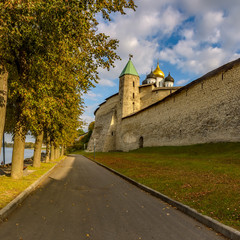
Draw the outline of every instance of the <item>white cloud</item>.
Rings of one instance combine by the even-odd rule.
[[[176,86],[183,86],[187,84],[187,82],[188,84],[190,80],[188,79],[184,79],[180,80],[176,82]]]
[[[153,61],[157,59],[157,51],[159,47],[158,38],[164,38],[165,34],[171,35],[175,28],[180,25],[184,18],[178,9],[174,8],[168,4],[172,1],[154,1],[152,0],[148,1],[135,1],[138,6],[136,13],[129,10],[127,15],[122,16],[119,14],[114,15],[114,19],[109,23],[101,22],[98,28],[99,32],[104,32],[114,38],[119,39],[120,43],[117,52],[123,61],[117,61],[115,64],[117,68],[111,69],[110,73],[106,71],[101,71],[100,77],[104,79],[117,78],[126,64],[130,53],[134,55],[133,61],[139,75],[148,73],[153,65]]]
[[[239,12],[240,10],[240,6],[238,3],[234,8],[229,2],[219,1],[219,4],[214,5],[212,0],[208,1],[200,1],[180,0],[182,13],[186,17],[191,17],[193,18],[180,27],[181,29],[178,33],[180,37],[176,43],[170,47],[163,47],[159,54],[160,60],[168,62],[174,65],[183,72],[188,72],[194,74],[202,74],[238,57],[239,57],[240,45],[239,46],[240,38],[239,26],[235,24],[240,18]],[[237,3],[234,0],[230,2]],[[176,7],[180,5],[173,5]]]
[[[116,86],[116,83],[112,80],[106,79],[102,79],[102,77],[99,81],[99,85],[105,86],[112,87]]]
[[[83,129],[85,131],[87,131],[88,127],[88,126],[91,122],[95,121],[94,111],[98,108],[98,103],[93,104],[89,105],[85,108],[85,110],[83,114],[82,116],[81,114],[81,120],[82,120],[84,124]]]
[[[92,116],[87,115],[83,114],[81,117],[82,120],[84,124],[83,127],[82,127],[85,132],[88,130],[88,127],[91,122],[95,121],[95,118]]]
[[[117,51],[123,60],[115,63],[116,67],[109,72],[103,70],[100,75],[103,80],[100,84],[112,87],[116,84],[110,79],[117,79],[127,61],[129,52],[134,55],[133,62],[139,74],[147,74],[153,65],[154,60],[159,59],[175,65],[184,72],[188,71],[196,74],[203,73],[230,60],[239,48],[240,32],[236,23],[240,18],[240,7],[237,0],[223,1],[225,0],[219,0],[217,4],[215,0],[164,0],[160,1],[152,0],[137,1],[135,2],[138,6],[136,12],[128,10],[128,14],[123,16],[119,14],[114,15],[113,21],[109,23],[101,22],[99,26],[99,32],[103,31],[111,36],[120,40],[120,44]],[[165,47],[160,43],[164,40],[168,39],[172,34],[176,34],[180,37],[178,41],[170,47]],[[183,22],[191,17],[193,19],[185,23]],[[233,8],[234,3],[237,7]],[[162,47],[159,53],[159,47]]]
[[[100,94],[95,93],[91,91],[90,91],[82,97],[85,99],[96,100],[98,98],[103,96]]]
[[[162,15],[161,13],[159,24],[159,28],[162,29],[163,34],[171,34],[176,27],[181,24],[184,19],[184,16],[178,11],[180,10],[175,9],[171,6],[168,6],[167,9],[162,10],[164,11]]]

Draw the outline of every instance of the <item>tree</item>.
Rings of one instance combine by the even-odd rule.
[[[88,143],[92,134],[92,130],[93,132],[95,122],[94,121],[90,123],[88,127],[88,132],[81,136],[80,137],[79,139],[74,141],[74,143],[70,146],[69,151],[79,150],[83,150],[87,148]]]
[[[16,147],[21,145],[21,152],[24,145],[24,137],[29,128],[37,137],[45,129],[50,135],[51,140],[58,144],[64,141],[72,142],[70,134],[75,132],[78,126],[65,115],[72,97],[75,103],[70,107],[69,112],[73,120],[77,122],[77,114],[81,113],[82,106],[81,95],[96,83],[98,79],[98,67],[109,69],[118,57],[115,51],[119,42],[102,33],[97,32],[97,21],[96,14],[101,13],[105,20],[110,20],[110,13],[115,11],[125,15],[124,8],[135,9],[134,1],[130,0],[109,1],[87,0],[83,1],[75,0],[12,0],[0,2],[0,62],[2,66],[11,76],[8,81],[9,87],[8,95],[11,100],[8,106],[16,110],[12,130]],[[66,101],[56,94],[60,92],[67,95]],[[47,101],[54,100],[47,103],[43,101],[43,96],[47,96]],[[17,158],[17,161],[13,160],[13,165],[24,159]],[[80,108],[77,107],[76,99],[80,101]],[[68,85],[73,89],[68,93]],[[61,110],[61,102],[64,107],[64,111]],[[22,172],[17,170],[13,166],[13,171]],[[18,178],[22,174],[16,174]],[[53,109],[58,111],[52,112]]]
[[[78,136],[84,135],[85,133],[85,131],[81,128],[77,130],[78,134]]]
[[[6,112],[7,94],[7,85],[8,73],[5,67],[0,63],[0,153],[1,155],[1,150],[2,138],[4,133],[5,119]]]

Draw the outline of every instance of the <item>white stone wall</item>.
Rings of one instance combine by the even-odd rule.
[[[192,85],[173,95],[153,106],[130,117],[122,119],[121,147],[123,151],[139,148],[139,140],[142,135],[145,147],[150,146],[175,145],[186,145],[209,142],[228,141],[240,141],[240,76],[240,64],[222,74],[221,72],[216,75]]]
[[[128,151],[139,147],[139,139],[143,136],[143,146],[186,145],[209,142],[230,141],[240,142],[240,59],[234,62],[220,68],[178,90],[162,100],[138,112],[126,117],[122,118],[119,95],[114,96],[101,105],[96,114],[96,122],[92,137],[89,143],[88,150],[93,150],[93,138],[96,138],[96,151],[100,151],[119,150]],[[152,104],[152,98],[143,99],[151,89],[151,94],[159,94],[152,91],[152,85],[145,88],[141,87],[139,96],[142,100],[141,109],[145,100]]]
[[[165,87],[173,87],[173,82],[168,81],[164,81],[166,82],[164,83]]]
[[[164,79],[160,77],[157,77],[156,80],[156,86],[159,87],[164,87]]]
[[[119,95],[116,95],[106,100],[107,101],[100,106],[96,113],[95,118],[95,124],[93,132],[90,140],[88,144],[88,151],[93,151],[94,149],[94,138],[95,140],[95,150],[99,152],[113,150],[116,148],[115,136],[116,134],[116,126],[118,125],[118,121],[119,117],[117,117],[117,111],[119,112],[118,107],[119,109]]]

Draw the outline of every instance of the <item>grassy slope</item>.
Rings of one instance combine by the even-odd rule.
[[[54,166],[61,158],[54,161],[55,162],[46,163],[42,163],[40,168],[38,168],[28,167],[29,170],[35,170],[35,171],[27,176],[23,177],[22,179],[18,180],[11,179],[11,177],[4,176],[0,176],[0,209],[7,205],[12,200],[29,186],[33,183]]]
[[[240,143],[218,143],[214,144],[204,144],[188,146],[174,147],[158,147],[138,149],[127,153],[116,152],[106,153],[96,153],[96,160],[164,194],[196,209],[203,214],[210,216],[223,223],[240,230]],[[88,153],[78,152],[86,156],[93,158],[93,153]]]

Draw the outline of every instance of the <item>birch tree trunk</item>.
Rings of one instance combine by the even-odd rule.
[[[8,73],[5,68],[1,65],[0,66],[0,153],[1,155],[2,140],[4,132],[5,119],[6,113],[7,95],[7,89]]]
[[[21,126],[16,132],[14,137],[14,141],[12,157],[12,162],[11,177],[14,179],[18,179],[22,178],[23,174],[23,166],[24,158],[25,140],[25,136],[23,136],[23,131]]]
[[[43,138],[43,130],[36,138],[34,150],[33,166],[34,167],[40,167],[41,165],[41,153]]]

